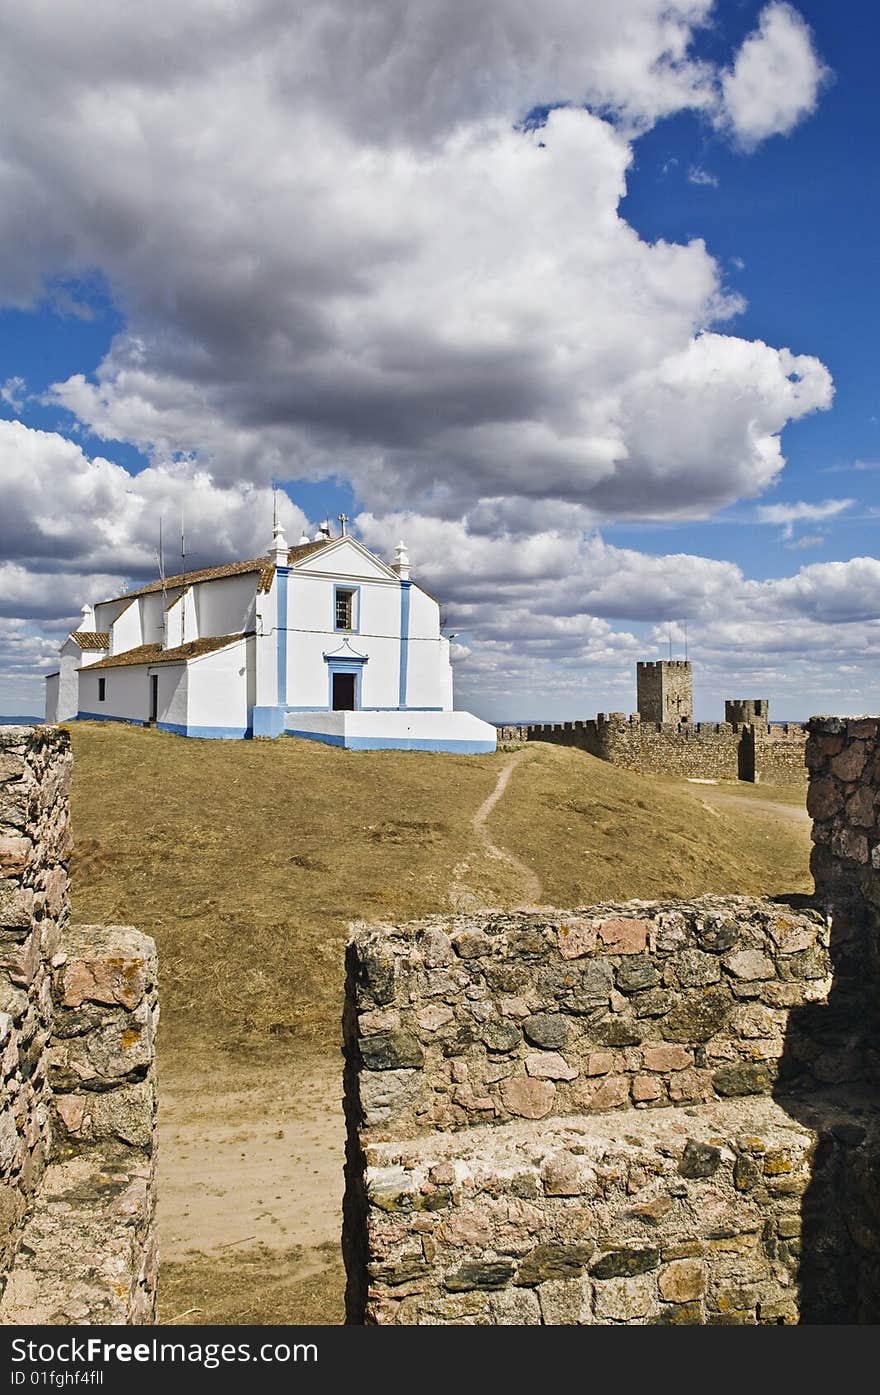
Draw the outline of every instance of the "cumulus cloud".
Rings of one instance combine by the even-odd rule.
[[[719,120],[729,126],[743,146],[750,147],[776,134],[788,134],[804,117],[815,111],[821,86],[830,76],[814,49],[810,30],[800,14],[788,3],[772,3],[762,11],[757,30],[746,38],[731,67],[722,77],[722,109]]]
[[[741,307],[703,244],[643,243],[618,213],[635,132],[673,110],[717,111],[719,69],[693,57],[693,36],[711,20],[711,0],[553,0],[539,9],[524,0],[380,0],[368,7],[326,0],[296,16],[273,0],[218,7],[196,0],[141,9],[73,0],[52,18],[21,8],[11,15],[0,65],[4,161],[0,162],[0,290],[11,303],[30,304],[45,286],[98,269],[128,321],[94,378],[78,373],[54,387],[55,399],[100,437],[133,442],[158,460],[195,454],[218,482],[345,474],[369,508],[409,505],[453,517],[480,498],[552,498],[617,516],[698,516],[737,496],[759,493],[782,467],[779,433],[788,421],[829,405],[831,379],[817,360],[716,333]],[[522,121],[535,103],[562,103],[536,131]],[[681,419],[699,406],[699,430],[684,432]]]
[[[712,19],[712,0],[485,0],[376,0],[368,6],[330,0],[297,9],[273,0],[154,0],[149,7],[71,0],[61,7],[6,7],[0,80],[0,302],[28,308],[46,297],[64,314],[89,314],[88,285],[101,284],[125,323],[101,365],[54,384],[48,398],[100,439],[136,444],[151,462],[137,477],[58,434],[1,422],[0,614],[32,617],[31,637],[123,578],[152,576],[159,517],[185,514],[192,563],[263,552],[271,516],[270,481],[343,477],[355,486],[363,538],[385,556],[404,523],[424,580],[448,600],[452,622],[462,630],[460,672],[478,674],[487,694],[534,681],[573,698],[587,671],[620,688],[646,641],[638,629],[684,614],[707,627],[751,587],[731,564],[681,555],[659,559],[609,547],[594,530],[607,520],[696,518],[765,489],[781,475],[784,426],[832,403],[831,376],[817,358],[735,336],[740,302],[704,243],[644,242],[619,213],[637,135],[665,115],[690,110],[750,143],[791,126],[815,99],[819,69],[806,28],[788,6],[771,5],[727,72],[695,55],[695,40]],[[789,96],[761,107],[758,76],[782,72]],[[11,378],[2,399],[14,409],[25,387]],[[305,516],[281,498],[291,536]],[[528,116],[552,105],[543,125]]]
[[[173,573],[181,515],[186,519],[187,563],[192,566],[262,554],[268,550],[273,512],[272,489],[250,485],[218,487],[207,472],[191,470],[188,466],[152,466],[133,477],[119,465],[100,457],[88,458],[79,445],[56,433],[33,430],[17,421],[0,421],[0,557],[0,615],[69,617],[83,604],[118,590],[126,578],[142,579],[156,576],[159,520],[165,518],[166,570]],[[279,515],[293,542],[307,523],[305,514],[280,492]]]
[[[469,653],[459,658],[456,682],[460,699],[491,715],[590,716],[600,709],[633,710],[635,660],[667,656],[670,634],[676,658],[682,656],[685,640],[695,665],[698,702],[703,716],[721,719],[724,696],[772,693],[785,705],[776,715],[798,717],[836,703],[836,710],[864,711],[873,706],[874,648],[880,639],[880,560],[869,558],[805,566],[792,576],[759,581],[748,578],[737,564],[688,553],[652,555],[612,545],[599,535],[570,531],[472,533],[464,523],[400,514],[385,517],[361,515],[354,521],[365,542],[378,548],[388,536],[406,538],[415,576],[443,600],[451,631],[466,635]],[[829,671],[850,662],[861,679],[835,697]],[[528,693],[527,711],[513,711],[510,694]]]

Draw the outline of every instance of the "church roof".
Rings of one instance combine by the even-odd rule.
[[[188,642],[170,649],[163,649],[159,644],[145,644],[108,657],[88,666],[88,673],[112,667],[169,663],[179,663],[218,650],[246,637],[243,633],[229,635],[208,637]]]
[[[250,573],[260,573],[259,590],[269,590],[274,570],[274,563],[267,554],[258,558],[228,563],[208,568],[198,569],[165,578],[164,589],[190,585],[195,583]],[[288,565],[293,565],[339,539],[327,539],[288,548]],[[123,596],[111,598],[129,601],[137,597],[163,591],[163,581],[156,580],[133,591],[126,592]]]
[[[82,650],[94,651],[108,650],[110,641],[109,632],[96,632],[74,631],[70,633],[69,638],[74,640]]]

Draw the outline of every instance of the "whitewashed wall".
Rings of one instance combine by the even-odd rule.
[[[120,654],[143,643],[141,636],[141,620],[140,609],[135,599],[123,609],[112,623],[110,631],[110,655]]]
[[[59,677],[61,675],[57,673],[46,676],[45,701],[45,722],[52,723],[61,720],[58,715]]]
[[[187,722],[187,699],[188,681],[187,664],[182,663],[155,665],[147,669],[147,673],[158,675],[158,692],[157,721],[186,729]]]
[[[253,630],[255,623],[255,597],[259,576],[257,571],[200,584],[193,587],[199,637],[219,636]]]
[[[86,669],[80,673],[79,710],[102,717],[146,721],[149,716],[149,690],[148,671],[146,666],[120,666],[102,670]],[[101,703],[98,699],[98,681],[102,676],[105,680],[105,700]]]
[[[241,733],[249,726],[248,641],[242,640],[221,650],[189,661],[188,697],[188,726],[190,731],[200,728],[241,729]]]
[[[137,602],[141,615],[141,644],[162,645],[164,638],[164,598],[161,591],[140,597]]]

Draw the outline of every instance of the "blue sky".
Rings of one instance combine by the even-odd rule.
[[[83,604],[153,573],[158,520],[186,516],[191,555],[209,563],[267,548],[273,483],[281,483],[289,533],[345,511],[365,543],[387,557],[403,534],[418,578],[443,599],[456,646],[456,701],[489,718],[570,717],[633,706],[635,659],[682,651],[686,622],[700,718],[721,717],[724,696],[771,696],[772,716],[878,710],[876,641],[880,636],[880,415],[874,342],[878,193],[873,59],[880,21],[872,6],[666,0],[551,0],[539,13],[521,0],[488,0],[477,14],[461,0],[382,0],[367,17],[339,0],[319,0],[306,27],[265,0],[240,0],[220,14],[206,0],[158,1],[149,14],[72,0],[61,15],[17,14],[0,65],[0,462],[6,508],[0,522],[0,712],[40,711],[42,676]],[[549,112],[540,130],[525,118],[539,107]]]

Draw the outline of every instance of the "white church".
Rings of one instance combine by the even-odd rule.
[[[150,726],[189,737],[231,739],[292,735],[352,749],[409,749],[482,754],[496,749],[496,728],[469,713],[454,710],[449,641],[440,633],[439,603],[409,577],[409,557],[401,543],[390,566],[348,534],[333,538],[326,524],[316,538],[289,548],[277,524],[271,551],[265,556],[165,578],[82,610],[82,621],[61,645],[59,670],[47,677],[46,721],[109,720]]]

